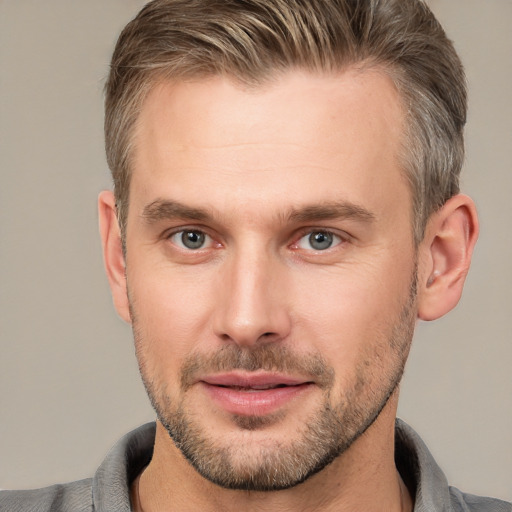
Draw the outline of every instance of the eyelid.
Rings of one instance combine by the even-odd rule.
[[[212,248],[219,248],[223,246],[223,243],[217,240],[215,236],[209,232],[210,230],[202,226],[192,225],[181,225],[164,231],[160,237],[164,240],[169,240],[174,246],[183,251],[192,252],[198,252]],[[293,242],[289,246],[291,249],[300,250],[299,243],[302,239],[314,233],[324,233],[332,235],[337,241],[330,247],[324,250],[311,248],[312,249],[302,249],[311,252],[326,252],[338,246],[351,240],[352,238],[347,232],[331,228],[311,227],[307,226],[299,230],[293,238]],[[175,235],[189,231],[202,233],[208,241],[203,247],[196,249],[192,249],[182,246],[171,240]]]
[[[311,252],[317,252],[319,253],[326,252],[337,247],[342,244],[349,241],[351,237],[345,232],[330,228],[307,227],[302,229],[298,232],[297,236],[294,237],[294,241],[290,247],[296,250],[303,250]],[[311,248],[307,249],[299,246],[300,241],[315,233],[323,233],[327,234],[332,235],[335,240],[337,239],[337,241],[333,242],[333,245],[323,250]]]
[[[169,229],[165,231],[162,235],[162,239],[168,240],[176,247],[180,250],[188,252],[198,252],[209,249],[214,247],[222,245],[214,240],[216,239],[204,228],[197,226],[191,226],[181,226]],[[177,235],[184,233],[185,232],[195,232],[203,234],[205,237],[205,245],[197,249],[191,249],[186,247],[172,239]]]

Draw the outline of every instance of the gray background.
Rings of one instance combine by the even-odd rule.
[[[0,324],[0,488],[26,488],[90,476],[117,437],[153,416],[138,376],[129,328],[116,318],[103,272],[97,228],[96,197],[110,182],[103,154],[102,127],[102,91],[110,54],[120,29],[144,3],[139,0],[0,0],[0,213]],[[401,415],[421,433],[453,484],[471,492],[512,499],[512,398],[510,321],[512,314],[512,173],[509,165],[512,147],[511,59],[512,55],[512,0],[432,0],[432,5],[465,60],[470,87],[471,107],[467,132],[468,152],[463,189],[475,198],[481,215],[482,233],[461,305],[449,316],[435,323],[420,325],[402,389]]]

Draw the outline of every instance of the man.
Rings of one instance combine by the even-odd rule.
[[[159,420],[121,439],[92,479],[35,491],[2,493],[1,510],[250,511],[254,510],[391,511],[511,511],[512,506],[502,501],[471,496],[450,487],[418,436],[396,417],[398,389],[417,318],[431,321],[447,313],[459,300],[479,228],[473,201],[459,192],[458,177],[462,162],[466,99],[463,70],[450,42],[425,5],[417,0],[251,0],[239,1],[157,0],[149,3],[123,31],[113,56],[106,98],[106,147],[116,190],[100,194],[99,211],[106,269],[117,311],[132,326],[141,374]]]

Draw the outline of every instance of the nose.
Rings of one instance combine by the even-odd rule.
[[[276,256],[263,251],[247,251],[243,253],[233,255],[227,259],[219,276],[220,280],[218,299],[215,309],[214,326],[216,335],[224,341],[235,343],[242,347],[250,347],[256,344],[275,342],[283,340],[289,335],[291,327],[290,311],[287,305],[290,301],[286,294],[286,273],[283,265]]]

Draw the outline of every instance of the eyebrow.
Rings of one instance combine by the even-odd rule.
[[[311,222],[323,220],[351,219],[368,223],[374,221],[376,218],[375,214],[363,207],[346,201],[341,201],[337,202],[330,202],[307,206],[292,210],[286,215],[289,220],[297,222]]]
[[[345,201],[338,202],[329,202],[296,208],[292,208],[283,214],[278,215],[278,219],[296,223],[321,221],[322,220],[351,219],[368,223],[374,221],[376,217],[372,212],[361,206]],[[214,216],[209,210],[196,207],[191,207],[174,200],[157,199],[144,207],[142,214],[142,218],[149,224],[164,220],[177,219],[175,218],[197,221],[207,221],[212,220]]]
[[[208,211],[200,208],[190,207],[176,201],[159,199],[147,205],[143,208],[142,216],[146,222],[151,223],[157,222],[162,220],[178,218],[200,221],[204,221],[209,219],[213,216]]]

